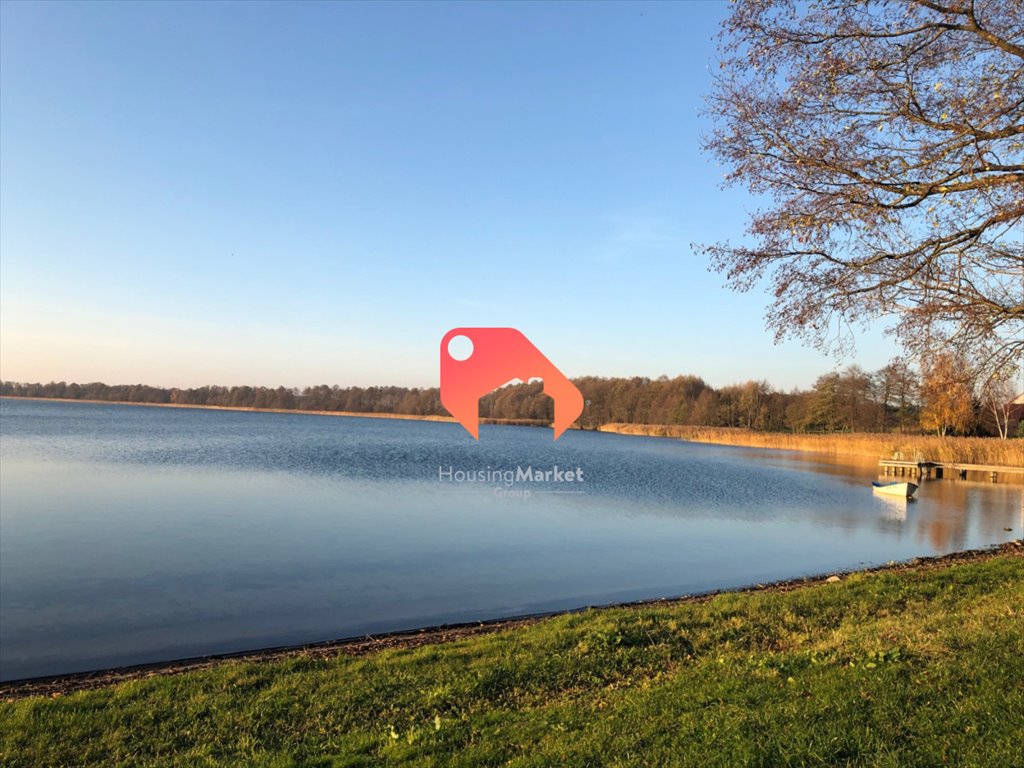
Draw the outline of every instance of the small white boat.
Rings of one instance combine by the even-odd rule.
[[[912,497],[918,488],[918,485],[910,482],[892,482],[886,483],[872,482],[874,492],[887,495],[891,495],[909,499]]]

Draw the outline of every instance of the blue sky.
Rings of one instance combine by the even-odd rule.
[[[204,384],[392,384],[437,386],[437,344],[449,327],[507,325],[521,329],[568,375],[700,375],[715,385],[762,377],[780,387],[807,386],[836,360],[792,342],[776,347],[764,326],[767,293],[733,294],[689,244],[742,236],[746,213],[758,204],[741,190],[719,190],[722,170],[698,148],[715,35],[728,3],[215,4],[0,3],[0,374],[4,379],[133,382],[172,386]],[[858,343],[856,362],[877,369],[896,351],[874,332]]]

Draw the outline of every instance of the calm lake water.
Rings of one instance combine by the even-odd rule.
[[[914,502],[888,501],[870,493],[875,468],[820,463],[799,454],[694,444],[662,439],[571,431],[554,444],[550,429],[484,426],[477,444],[456,424],[427,422],[2,400],[0,409],[0,679],[11,679],[322,640],[415,627],[682,594],[850,568],[998,543],[1020,537],[1024,518],[1022,486],[945,480],[925,483]],[[460,472],[554,468],[582,475],[582,482],[549,482],[457,481]]]

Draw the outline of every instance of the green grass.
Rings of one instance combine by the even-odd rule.
[[[939,569],[852,576],[843,581],[791,591],[723,595],[706,602],[590,611],[452,643],[325,660],[298,658],[263,663],[237,662],[175,676],[154,677],[54,698],[33,698],[0,704],[0,764],[7,766],[111,765],[238,766],[491,766],[495,765],[606,766],[1021,766],[1024,735],[1024,557],[1003,556]]]

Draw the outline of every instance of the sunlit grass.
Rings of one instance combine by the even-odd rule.
[[[155,677],[56,698],[36,698],[0,704],[0,763],[6,766],[77,765],[444,766],[539,765],[597,766],[688,765],[1010,766],[1018,763],[1024,731],[1024,557],[1003,557],[936,570],[852,576],[840,582],[791,591],[723,595],[704,602],[598,610],[557,617],[523,628],[415,649],[386,651],[364,657],[296,658],[262,663],[236,662],[176,676]]]

